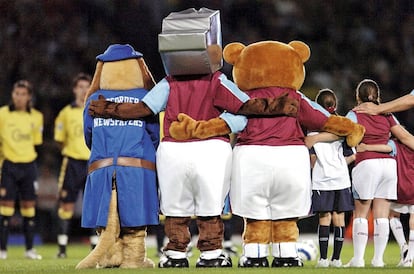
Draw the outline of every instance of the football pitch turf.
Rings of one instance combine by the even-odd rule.
[[[45,244],[37,246],[36,250],[43,256],[43,260],[28,260],[23,257],[24,250],[24,246],[10,246],[8,252],[8,258],[5,260],[0,260],[0,273],[39,273],[46,274],[51,273],[55,274],[64,273],[124,273],[167,273],[169,274],[182,273],[268,273],[272,272],[279,273],[334,273],[414,273],[413,268],[397,268],[396,265],[399,261],[399,248],[395,242],[389,242],[385,252],[384,259],[386,266],[383,268],[374,268],[370,267],[370,262],[373,252],[372,241],[367,246],[365,256],[366,268],[342,268],[338,269],[332,268],[325,269],[315,268],[316,261],[305,261],[305,266],[302,268],[255,268],[253,269],[237,267],[237,257],[232,257],[233,261],[233,268],[203,269],[195,268],[195,263],[199,253],[193,249],[194,254],[190,259],[190,268],[186,269],[161,269],[157,268],[151,269],[97,269],[75,270],[75,265],[89,253],[89,247],[85,244],[72,244],[68,246],[68,258],[60,259],[56,259],[57,246],[52,244]],[[344,264],[348,262],[352,256],[352,244],[349,242],[345,242],[341,258]],[[156,257],[156,249],[151,246],[148,250],[148,257],[152,259],[155,263],[158,263],[158,257]],[[268,258],[271,264],[272,258]]]

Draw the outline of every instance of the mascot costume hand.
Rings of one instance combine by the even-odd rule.
[[[117,267],[124,268],[141,268],[154,267],[154,263],[146,257],[146,249],[145,242],[147,225],[157,225],[159,211],[155,167],[155,148],[159,140],[159,124],[157,119],[131,120],[127,122],[113,119],[93,118],[85,112],[84,117],[85,139],[86,143],[91,150],[91,157],[89,161],[89,172],[85,188],[82,215],[82,227],[97,228],[100,233],[98,244],[82,261],[77,264],[76,269]],[[137,52],[129,45],[114,44],[109,46],[105,52],[97,57],[98,61],[90,89],[87,93],[85,107],[89,105],[91,100],[106,97],[110,100],[125,100],[140,101],[154,85],[153,79],[145,63],[141,53]],[[105,105],[110,105],[110,101],[105,101]]]

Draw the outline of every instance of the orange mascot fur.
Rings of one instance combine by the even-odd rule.
[[[97,268],[109,268],[113,267],[128,268],[154,268],[154,263],[146,257],[146,248],[145,243],[146,231],[146,227],[132,228],[126,228],[120,227],[120,222],[118,212],[118,203],[116,187],[113,187],[110,201],[107,226],[98,231],[100,235],[97,246],[82,260],[77,264],[76,269]],[[140,56],[135,58],[122,59],[108,62],[104,62],[98,59],[94,76],[89,90],[86,96],[86,100],[99,89],[105,90],[125,91],[142,88],[149,90],[154,86],[154,81],[145,63],[144,59]],[[111,45],[106,52],[110,50],[116,52],[117,48],[129,51],[134,49],[128,45]]]
[[[290,98],[299,100],[297,117],[280,116],[274,117],[250,116],[246,129],[239,134],[233,157],[233,167],[230,194],[233,213],[243,217],[245,221],[243,237],[243,254],[239,261],[239,267],[268,267],[269,248],[273,257],[272,267],[304,266],[296,251],[296,245],[299,235],[297,220],[309,213],[311,200],[311,188],[309,156],[303,141],[304,134],[302,129],[326,131],[344,137],[350,146],[355,146],[362,140],[365,130],[361,125],[354,123],[345,117],[329,115],[315,105],[299,91],[305,79],[304,63],[310,58],[310,48],[302,41],[294,41],[287,44],[276,41],[262,41],[245,46],[241,43],[231,43],[224,48],[223,55],[225,61],[233,66],[233,79],[237,86],[252,98],[276,97],[287,93]],[[184,114],[180,114],[179,120],[171,125],[170,132],[175,132],[177,138],[183,138],[183,127],[194,127],[198,121],[192,121]]]

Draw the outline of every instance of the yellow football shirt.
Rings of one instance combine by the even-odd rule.
[[[2,144],[3,158],[15,163],[28,163],[34,161],[37,157],[37,153],[34,147],[43,143],[43,114],[32,108],[30,112],[26,111],[11,110],[9,106],[4,106],[0,108],[0,141]]]
[[[34,129],[33,133],[34,137],[34,145],[41,145],[43,142],[43,126],[44,122],[43,119],[43,115],[41,112],[34,108],[33,109],[32,107],[30,112],[34,120],[33,129]]]
[[[54,140],[63,144],[62,155],[70,157],[79,160],[88,160],[90,155],[90,151],[85,143],[83,129],[83,108],[70,105],[66,105],[60,112],[55,120],[54,135]]]

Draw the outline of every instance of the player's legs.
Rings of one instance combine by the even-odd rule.
[[[14,201],[12,200],[2,200],[0,203],[0,259],[6,259],[7,257],[7,248],[9,233],[9,224],[10,218],[14,215],[15,205]]]
[[[57,255],[58,258],[66,258],[66,247],[68,243],[68,236],[70,229],[70,225],[74,210],[75,204],[73,203],[65,203],[61,202],[59,206],[58,213],[58,232],[57,239],[59,250],[58,254]]]
[[[331,260],[333,263],[336,259],[338,265],[343,263],[339,263],[340,259],[340,255],[342,250],[344,240],[345,228],[345,213],[343,212],[336,212],[334,211],[332,215],[332,221],[334,228],[334,246]]]
[[[396,205],[395,203],[391,203],[391,207],[389,216],[390,222],[390,228],[397,242],[400,247],[407,245],[407,244],[404,233],[404,229],[400,219],[400,213],[394,210],[393,209],[394,205]]]
[[[313,211],[319,215],[318,236],[319,244],[320,258],[316,266],[324,268],[329,267],[328,252],[328,247],[330,232],[330,227],[332,216],[331,212],[333,211],[334,207],[335,196],[335,192],[331,191],[313,190],[312,197],[312,207]]]
[[[412,267],[413,264],[414,252],[414,205],[407,205],[403,204],[391,203],[390,218],[390,227],[396,240],[400,247],[400,255],[401,259],[397,266],[402,267]],[[406,240],[403,226],[400,220],[400,214],[410,214],[409,222],[408,245]]]
[[[14,215],[15,211],[15,203],[17,192],[17,183],[15,179],[15,174],[19,172],[18,167],[14,164],[9,161],[5,160],[2,165],[1,177],[0,200],[0,214],[1,218],[0,227],[0,259],[7,259],[7,247],[9,232],[9,222],[10,218]]]
[[[404,259],[404,265],[402,265],[406,267],[410,267],[413,265],[414,255],[414,206],[412,205],[409,207],[411,208],[410,212],[409,225],[409,238],[408,251],[406,256]]]
[[[41,259],[42,257],[36,253],[33,246],[34,242],[34,237],[36,229],[35,216],[35,200],[29,201],[20,201],[20,211],[23,218],[23,231],[25,238],[25,246],[26,250],[25,257],[31,259]]]
[[[375,198],[373,202],[374,226],[374,256],[372,260],[372,265],[375,267],[384,267],[383,256],[388,240],[389,234],[389,220],[388,218],[390,206],[390,202],[385,199]]]
[[[58,180],[59,192],[58,223],[57,241],[59,249],[57,256],[59,258],[67,258],[66,249],[69,238],[69,233],[75,207],[75,203],[81,190],[83,190],[85,184],[87,173],[87,161],[81,160],[76,160],[69,157],[64,157],[62,161],[60,172]],[[91,230],[90,234],[91,246],[94,247],[97,242],[97,236],[94,231]]]
[[[334,245],[332,257],[330,263],[331,266],[337,267],[341,267],[342,265],[340,258],[344,240],[345,228],[345,212],[353,211],[354,207],[354,203],[350,187],[345,189],[335,190],[335,199],[333,211],[332,216],[332,222],[334,229]]]
[[[393,159],[378,159],[379,165],[381,169],[379,182],[375,191],[375,197],[373,201],[374,231],[374,256],[371,263],[375,267],[384,267],[383,257],[386,246],[388,242],[390,228],[389,224],[390,200],[397,199],[397,172],[396,161]]]
[[[370,209],[371,204],[372,200],[355,200],[355,205],[353,225],[352,229],[353,247],[354,254],[353,257],[349,263],[344,266],[348,267],[365,267],[364,256],[366,247],[368,240],[368,216]]]
[[[25,257],[31,259],[41,259],[42,257],[38,254],[36,252],[33,247],[35,231],[36,229],[35,217],[36,211],[36,198],[37,198],[35,186],[37,177],[37,167],[35,162],[27,164],[23,164],[24,175],[20,181],[19,189],[21,197],[20,206],[20,212],[23,218],[23,230],[25,237],[25,242],[26,250]]]
[[[320,212],[319,214],[319,218],[318,237],[319,241],[320,259],[323,260],[327,260],[328,247],[330,230],[330,225],[332,216],[330,212]]]

